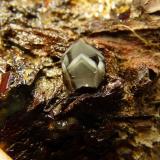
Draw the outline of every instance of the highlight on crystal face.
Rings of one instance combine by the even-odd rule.
[[[96,88],[99,86],[103,79],[105,74],[105,67],[104,58],[100,51],[88,44],[84,41],[82,40],[80,40],[75,43],[67,50],[62,58],[62,64],[63,76],[64,82],[68,90],[72,91],[78,89],[82,87]]]

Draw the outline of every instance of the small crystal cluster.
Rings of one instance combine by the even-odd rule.
[[[93,47],[86,43],[82,40],[79,40],[70,47],[69,48],[66,52],[62,58],[62,66],[64,82],[68,90],[72,91],[82,87],[96,88],[99,86],[103,79],[105,74],[105,69],[104,58],[100,51],[99,51]]]

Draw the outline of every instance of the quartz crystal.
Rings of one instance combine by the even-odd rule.
[[[64,82],[68,90],[72,91],[78,89],[82,87],[96,88],[99,86],[103,79],[105,74],[105,69],[104,58],[100,51],[88,44],[82,40],[80,40],[78,41],[72,45],[71,45],[62,58],[62,66]]]

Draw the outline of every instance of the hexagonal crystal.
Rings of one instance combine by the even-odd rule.
[[[93,47],[88,44],[86,44],[83,40],[79,40],[68,49],[62,58],[62,64],[63,76],[66,87],[70,90],[74,90],[83,87],[97,88],[99,86],[103,79],[104,78],[105,70],[104,58],[100,51],[99,51]]]

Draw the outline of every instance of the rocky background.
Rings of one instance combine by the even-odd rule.
[[[61,1],[55,0],[1,0],[0,5],[0,112],[0,147],[15,160],[61,160],[66,159],[89,160],[160,160],[160,115],[159,111],[160,103],[160,19],[159,13],[160,5],[158,1],[147,1],[119,2],[112,8],[107,7],[107,1],[85,0],[65,0]],[[106,70],[105,79],[98,89],[93,91],[85,90],[76,91],[72,93],[68,93],[64,85],[61,67],[61,57],[69,46],[81,38],[102,52],[105,58]]]

